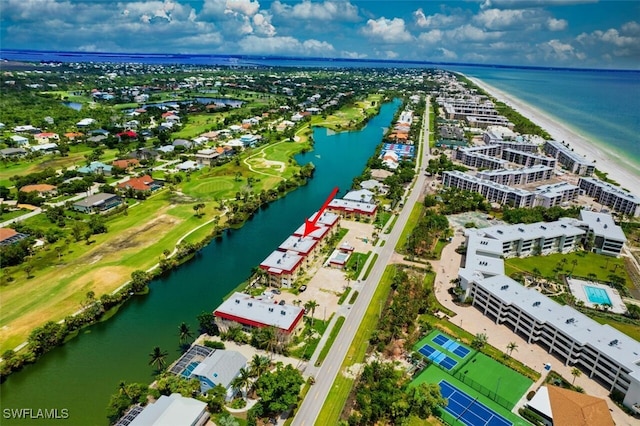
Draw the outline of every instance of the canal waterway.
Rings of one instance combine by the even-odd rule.
[[[178,327],[182,321],[188,323],[193,331],[198,330],[196,316],[204,311],[211,311],[240,283],[249,277],[251,269],[257,265],[321,205],[334,187],[339,187],[341,196],[350,186],[353,178],[360,174],[400,105],[400,99],[381,106],[380,112],[360,131],[329,134],[322,128],[314,129],[314,150],[296,158],[301,165],[312,161],[316,167],[315,177],[307,184],[260,211],[240,229],[229,233],[203,248],[193,260],[171,272],[168,276],[152,281],[149,295],[135,297],[127,302],[113,318],[83,330],[81,335],[42,357],[38,362],[11,376],[0,387],[2,410],[27,408],[68,410],[68,419],[38,421],[30,419],[21,420],[2,418],[2,425],[24,424],[107,425],[106,410],[110,395],[116,392],[120,381],[150,383],[153,379],[153,368],[148,365],[152,348],[156,345],[169,352],[167,363],[173,362],[180,355]]]

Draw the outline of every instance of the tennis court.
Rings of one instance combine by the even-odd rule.
[[[448,399],[448,404],[444,409],[457,420],[468,426],[513,426],[511,422],[493,410],[478,401],[478,398],[473,398],[466,393],[451,384],[445,380],[441,380],[439,384],[442,396]]]
[[[442,334],[437,334],[432,340],[432,341],[445,349],[450,352],[458,356],[463,359],[472,351],[454,340],[449,338]]]
[[[425,344],[417,351],[426,357],[433,362],[440,365],[447,370],[450,370],[457,365],[457,361],[449,357],[445,354],[435,349],[429,345]]]

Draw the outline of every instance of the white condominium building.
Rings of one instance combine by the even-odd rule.
[[[589,176],[593,174],[595,170],[595,165],[578,154],[573,151],[568,147],[557,141],[551,140],[546,140],[543,146],[545,153],[557,159],[560,164],[573,173],[582,176]]]
[[[535,200],[535,194],[529,191],[523,189],[511,187],[486,180],[458,171],[447,171],[443,172],[443,186],[448,187],[454,187],[479,193],[485,197],[488,201],[498,203],[503,205],[506,204],[515,207],[533,207]]]
[[[536,205],[548,208],[561,205],[576,199],[579,195],[580,189],[578,186],[570,184],[566,182],[559,182],[561,183],[538,186],[536,190]]]
[[[631,216],[636,216],[640,215],[640,198],[629,192],[621,188],[594,178],[580,178],[578,185],[588,196],[592,197],[599,203],[610,208],[615,212]]]
[[[520,185],[533,183],[550,179],[553,174],[553,169],[554,168],[542,165],[533,166],[517,169],[502,169],[487,171],[481,171],[477,173],[476,177],[505,185]]]
[[[556,166],[556,160],[555,158],[537,154],[533,152],[526,152],[511,148],[503,148],[502,153],[502,159],[506,160],[510,162],[530,167],[536,165],[544,165],[553,168]]]

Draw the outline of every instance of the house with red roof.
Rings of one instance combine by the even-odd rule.
[[[137,192],[152,191],[156,190],[162,187],[162,183],[153,179],[150,175],[145,175],[140,177],[134,178],[130,178],[128,181],[118,184],[118,188],[125,190],[131,189]]]
[[[13,244],[29,236],[27,234],[19,233],[11,228],[0,228],[0,246],[5,246]]]
[[[58,134],[57,133],[45,132],[41,132],[43,133],[38,133],[33,135],[34,139],[35,140],[37,144],[44,144],[49,143],[53,141],[57,141],[60,139]]]
[[[247,294],[236,292],[213,311],[215,322],[221,332],[225,332],[234,327],[240,327],[249,332],[255,328],[274,327],[281,342],[286,343],[304,328],[304,311],[302,307],[286,304],[280,305],[277,300],[265,297],[255,297]]]
[[[37,192],[39,196],[44,198],[56,195],[57,191],[57,187],[53,185],[47,184],[34,184],[28,185],[22,187],[19,191],[27,193],[33,192]]]
[[[140,162],[138,159],[130,158],[126,159],[116,160],[112,162],[112,166],[118,167],[120,168],[128,171],[132,169],[140,166]]]
[[[116,135],[121,141],[123,138],[127,138],[132,139],[137,138],[137,134],[135,131],[131,130],[127,130],[116,134]]]

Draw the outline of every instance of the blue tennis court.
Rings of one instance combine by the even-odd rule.
[[[478,401],[449,383],[445,380],[441,380],[439,384],[442,396],[448,399],[448,403],[445,410],[456,419],[468,426],[511,426],[512,423],[499,414]]]
[[[425,345],[419,349],[419,352],[433,362],[440,365],[446,369],[451,370],[456,364],[457,366],[457,361],[449,357],[442,352],[435,349],[429,345]]]
[[[450,352],[460,357],[460,358],[464,358],[470,353],[469,349],[461,345],[455,341],[441,334],[438,334],[431,340],[435,343],[439,345]]]

